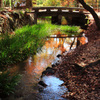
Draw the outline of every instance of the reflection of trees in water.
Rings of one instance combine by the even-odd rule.
[[[76,47],[77,43],[77,39],[79,41],[79,45],[86,43],[86,38],[84,37],[76,38],[78,37],[74,37],[72,38],[50,38],[46,41],[44,47],[43,45],[42,51],[33,57],[34,58],[34,62],[33,60],[30,65],[28,65],[27,69],[26,67],[27,73],[31,74],[34,73],[39,74],[43,71],[46,66],[48,66],[49,63],[50,65],[55,58],[57,54],[58,53],[60,52],[61,54],[65,52],[66,50],[68,51]],[[66,47],[65,45],[66,43]]]
[[[83,36],[84,37],[74,37],[70,38],[69,36],[69,38],[67,37],[66,39],[62,38],[59,38],[59,43],[58,47],[60,47],[62,51],[62,52],[66,51],[66,48],[70,48],[68,49],[70,50],[74,48],[80,46],[78,45],[83,45],[88,42],[87,37]],[[68,47],[64,47],[64,43],[68,44]]]

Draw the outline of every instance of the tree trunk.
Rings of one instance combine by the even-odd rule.
[[[13,2],[13,0],[11,0],[11,9],[15,8],[14,7]]]
[[[2,2],[4,1],[0,0],[0,9],[2,6]]]
[[[32,6],[32,0],[26,0],[26,7],[31,8]]]
[[[93,9],[84,2],[84,0],[78,0],[83,6],[83,7],[91,13],[94,19],[97,26],[98,30],[100,30],[100,21],[98,16]]]

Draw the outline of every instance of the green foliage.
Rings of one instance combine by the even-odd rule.
[[[31,26],[27,25],[20,29],[18,29],[15,31],[15,35],[10,35],[2,36],[2,39],[0,41],[0,47],[1,45],[0,52],[0,65],[2,66],[6,66],[6,65],[15,63],[19,61],[21,61],[28,57],[28,56],[37,52],[38,52],[39,48],[41,48],[44,42],[43,40],[45,40],[45,37],[49,34],[47,33],[46,33],[45,29],[46,29],[45,25],[35,25]]]
[[[15,35],[8,35],[6,34],[5,36],[1,36],[2,39],[0,41],[0,47],[1,45],[0,52],[0,66],[7,66],[7,65],[15,63],[21,61],[25,59],[30,55],[34,54],[40,50],[44,43],[46,39],[46,37],[50,35],[50,34],[54,34],[54,32],[58,30],[65,34],[70,35],[78,35],[77,31],[79,30],[79,27],[73,26],[66,26],[47,24],[36,24],[38,25],[28,26],[30,25],[25,26],[20,29],[18,29],[15,31]],[[72,33],[67,33],[70,32]]]
[[[37,0],[36,3],[38,6],[60,6],[73,7],[77,6],[77,1],[75,0],[70,0],[72,1],[66,0]]]
[[[89,25],[90,21],[90,20],[86,18],[87,19],[87,23],[84,25]]]
[[[37,0],[36,3],[37,1],[37,5],[39,5],[43,4],[43,0]]]
[[[36,3],[39,7],[40,5],[43,6],[60,6],[61,5],[60,0],[44,0],[46,1],[42,0],[37,0]]]
[[[62,31],[60,32],[68,35],[79,35],[81,33],[78,33],[78,30],[81,28],[78,26],[74,26],[62,25],[58,25],[46,24],[47,28],[46,26],[46,30],[51,30],[49,31],[53,34],[54,31],[57,30]]]
[[[10,1],[8,0],[3,0],[3,4],[6,6],[9,6],[10,5]]]
[[[20,75],[18,74],[11,75],[11,73],[9,72],[2,72],[4,73],[0,74],[0,98],[2,96],[3,97],[7,96],[12,93],[14,93],[15,89],[15,87],[18,83],[20,78]]]
[[[66,32],[69,32],[74,34],[79,32],[78,31],[80,27],[76,26],[67,26],[69,25],[63,26],[64,25],[60,26],[60,29]]]
[[[25,11],[28,12],[31,10],[28,8],[27,7]]]
[[[20,15],[24,17],[25,12],[24,14],[24,12],[20,10],[19,13],[22,14]]]
[[[5,9],[1,8],[0,7],[0,11],[3,11]]]
[[[44,6],[60,6],[60,0],[45,0],[43,3]]]

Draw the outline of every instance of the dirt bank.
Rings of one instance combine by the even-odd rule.
[[[63,97],[67,97],[71,99],[69,100],[100,100],[100,67],[100,31],[97,31],[97,29],[95,23],[92,23],[86,31],[86,36],[88,37],[89,41],[87,44],[80,46],[78,48],[62,57],[62,63],[54,68],[56,71],[56,75],[57,75],[66,83],[64,83],[68,88],[70,92],[63,95]]]
[[[21,28],[21,27],[30,24],[28,25],[32,25],[33,24],[34,16],[31,14],[27,14],[26,11],[22,10],[19,11],[15,10],[10,10],[9,8],[5,8],[2,10],[0,10],[0,34],[9,33],[13,32],[15,29]]]

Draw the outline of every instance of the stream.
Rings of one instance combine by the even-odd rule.
[[[31,55],[33,56],[28,57],[28,59],[18,64],[13,66],[13,67],[9,69],[12,73],[15,72],[19,72],[17,73],[21,74],[21,79],[19,85],[16,87],[16,91],[14,95],[13,95],[3,100],[66,100],[66,99],[61,97],[64,93],[68,91],[66,87],[65,86],[61,86],[62,82],[63,84],[64,82],[55,76],[54,75],[50,75],[46,76],[46,75],[41,78],[42,72],[48,67],[50,67],[58,61],[62,60],[56,56],[59,54],[64,54],[70,50],[70,46],[74,39],[73,37],[71,38],[47,38],[47,41],[46,41],[44,46],[42,47],[41,51],[40,51],[35,55]],[[38,83],[41,80],[48,86],[44,87],[40,86]],[[77,38],[76,38],[74,43],[71,49],[72,49],[76,48]]]

